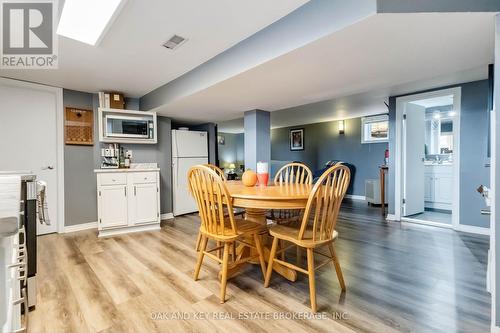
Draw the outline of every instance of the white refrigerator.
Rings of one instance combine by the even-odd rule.
[[[201,131],[172,130],[172,164],[173,212],[174,216],[195,212],[198,210],[196,203],[194,199],[189,192],[187,174],[189,169],[193,166],[208,163],[208,137],[207,132]]]

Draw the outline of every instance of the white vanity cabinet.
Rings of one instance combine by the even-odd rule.
[[[152,230],[156,230],[160,228],[160,204],[159,181],[159,169],[102,169],[94,170],[97,174],[98,224],[99,236],[107,236],[129,232]]]
[[[425,166],[425,176],[424,180],[425,184],[424,198],[425,202],[425,207],[437,209],[452,210],[453,179],[453,168],[452,164],[430,164]]]

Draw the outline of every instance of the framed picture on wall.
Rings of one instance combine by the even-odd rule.
[[[298,129],[291,129],[290,132],[290,150],[294,151],[299,150],[304,150],[304,130],[305,129],[302,128]]]
[[[219,135],[218,138],[218,144],[221,145],[225,145],[225,137],[221,135]]]

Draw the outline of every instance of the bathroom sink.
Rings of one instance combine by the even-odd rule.
[[[8,217],[0,218],[0,237],[8,237],[14,235],[18,233],[19,227],[18,221],[17,217],[11,216],[12,217]]]

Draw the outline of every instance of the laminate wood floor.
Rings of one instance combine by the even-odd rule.
[[[341,293],[333,266],[328,264],[317,272],[318,317],[310,318],[307,278],[300,273],[297,282],[291,283],[274,273],[269,288],[263,288],[263,279],[258,265],[249,265],[242,274],[229,280],[226,304],[219,304],[218,264],[206,258],[198,282],[191,279],[196,257],[194,249],[199,218],[194,214],[162,222],[162,231],[129,234],[98,240],[96,230],[41,236],[38,243],[38,305],[29,315],[29,332],[67,332],[375,332],[489,332],[490,312],[490,296],[485,290],[488,238],[460,233],[445,229],[383,221],[378,208],[369,208],[362,203],[346,201],[343,206],[337,228],[339,236],[336,246],[347,286],[347,293]],[[286,255],[293,260],[295,250]]]

